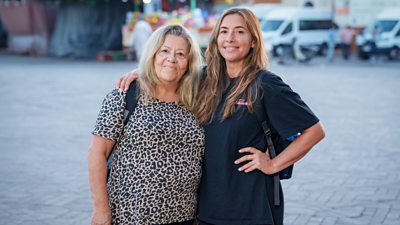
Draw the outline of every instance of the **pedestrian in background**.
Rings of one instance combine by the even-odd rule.
[[[320,121],[302,100],[279,76],[267,71],[267,56],[265,51],[260,27],[257,18],[250,10],[242,8],[231,8],[222,14],[212,32],[206,54],[207,67],[202,81],[195,113],[205,130],[205,156],[203,164],[203,173],[199,193],[198,219],[202,225],[272,225],[283,225],[283,198],[280,205],[274,205],[273,201],[274,183],[273,175],[301,159],[317,143],[324,137],[324,132]],[[268,155],[266,139],[262,128],[254,112],[255,98],[260,97],[273,130],[281,135],[285,139],[301,133],[283,152],[273,159]],[[135,73],[130,73],[116,84],[123,90],[135,77]],[[277,183],[281,197],[282,193],[281,186]],[[258,87],[256,93],[254,87]]]
[[[133,31],[133,38],[132,36],[133,41],[133,45],[135,50],[136,56],[137,61],[139,61],[143,53],[144,49],[144,47],[146,43],[153,31],[151,25],[147,22],[142,14],[140,14],[136,23],[135,24]]]
[[[328,31],[328,37],[327,50],[326,57],[329,62],[332,62],[334,57],[335,52],[336,40],[337,29],[335,25],[334,26],[333,22],[329,30]]]
[[[193,225],[193,220],[196,216],[198,187],[201,174],[201,165],[204,149],[204,132],[191,112],[196,105],[195,100],[198,88],[199,76],[199,68],[201,64],[201,56],[200,49],[186,29],[179,25],[169,25],[157,29],[150,37],[146,45],[139,68],[139,85],[138,102],[127,124],[124,127],[125,98],[127,94],[116,89],[109,93],[104,100],[96,122],[88,155],[89,178],[93,201],[92,225],[120,225],[124,224],[151,225],[167,224],[174,225]],[[106,166],[108,157],[117,140],[119,140],[113,153],[113,161],[109,180],[106,182],[107,170]]]
[[[351,28],[349,25],[346,25],[341,32],[340,37],[341,44],[342,54],[344,60],[348,60],[350,56],[352,44],[355,33]]]
[[[371,34],[371,38],[370,43],[371,49],[370,62],[376,62],[378,59],[377,40],[378,41],[381,31],[379,26],[375,24]]]
[[[294,58],[296,60],[299,62],[304,62],[308,61],[308,59],[306,55],[303,51],[299,41],[297,38],[293,38],[295,39],[292,42],[292,46]]]

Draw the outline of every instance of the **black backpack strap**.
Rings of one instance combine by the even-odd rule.
[[[139,82],[133,81],[130,85],[125,98],[126,103],[124,115],[124,126],[126,125],[136,106],[138,101],[139,96],[139,92],[138,83]]]
[[[256,82],[253,82],[253,87],[254,93],[257,93],[256,99],[254,105],[255,103],[255,113],[259,122],[260,122],[265,136],[267,141],[267,145],[271,159],[275,158],[277,154],[272,140],[270,127],[268,123],[268,119],[266,113],[262,100],[263,92],[262,86],[260,84],[260,80],[261,76],[259,75],[256,80]],[[280,186],[279,188],[280,182],[279,173],[277,173],[273,175],[274,183],[274,205],[279,207],[280,203]]]
[[[121,132],[121,136],[124,128],[127,123],[128,123],[129,119],[133,112],[137,104],[139,96],[139,87],[138,82],[134,81],[130,84],[130,85],[125,97],[125,102],[126,102],[124,114],[124,119],[123,126]],[[113,148],[108,157],[107,162],[107,181],[109,178],[111,170],[111,166],[115,149],[119,140],[117,140],[114,144]]]

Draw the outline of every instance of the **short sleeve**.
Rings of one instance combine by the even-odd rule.
[[[274,129],[278,132],[280,136],[286,139],[310,127],[320,121],[317,117],[297,93],[292,90],[280,77],[271,73],[267,73],[262,79],[261,83],[264,93],[264,105],[270,122]]]
[[[112,140],[118,140],[119,137],[122,131],[125,105],[125,97],[126,93],[120,92],[116,89],[115,89],[108,94],[107,94],[105,98],[102,103],[92,134],[96,135]]]

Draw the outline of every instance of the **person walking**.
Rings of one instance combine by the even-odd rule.
[[[150,37],[146,44],[140,67],[138,102],[127,124],[123,124],[126,94],[115,89],[107,95],[103,102],[94,128],[88,156],[89,178],[93,202],[92,225],[129,224],[152,225],[166,224],[175,225],[192,225],[196,215],[198,187],[201,175],[201,164],[203,160],[204,144],[204,132],[197,122],[195,117],[191,112],[195,106],[201,60],[200,49],[186,29],[179,25],[169,25],[157,29]],[[115,144],[113,159],[110,176],[107,183],[106,161]]]
[[[381,31],[378,25],[375,25],[372,31],[371,36],[370,45],[371,49],[370,62],[372,63],[377,62],[378,58],[379,54],[378,56],[377,42],[379,38]]]
[[[327,46],[326,59],[330,62],[332,62],[334,58],[335,53],[336,39],[337,30],[333,23],[328,31],[328,40]]]
[[[144,47],[146,43],[153,31],[151,25],[147,22],[142,14],[140,14],[136,23],[135,24],[133,31],[133,38],[132,36],[133,41],[133,45],[135,50],[136,56],[137,61],[139,61],[142,55],[145,48]]]
[[[351,52],[351,48],[353,40],[355,34],[351,27],[347,25],[342,31],[340,35],[341,45],[343,59],[347,61],[349,59]]]

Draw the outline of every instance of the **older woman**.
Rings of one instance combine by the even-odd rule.
[[[90,186],[93,198],[93,209],[92,224],[193,224],[193,220],[196,214],[197,198],[197,190],[201,175],[201,165],[204,148],[204,136],[203,129],[198,125],[194,116],[191,112],[195,104],[195,97],[197,92],[199,79],[199,69],[201,62],[200,50],[188,32],[181,25],[168,25],[160,28],[153,33],[147,43],[139,67],[139,75],[140,91],[137,105],[127,124],[123,126],[123,117],[125,105],[124,100],[126,93],[115,90],[108,94],[104,100],[94,129],[88,157]],[[106,186],[106,160],[117,140],[110,177]]]

